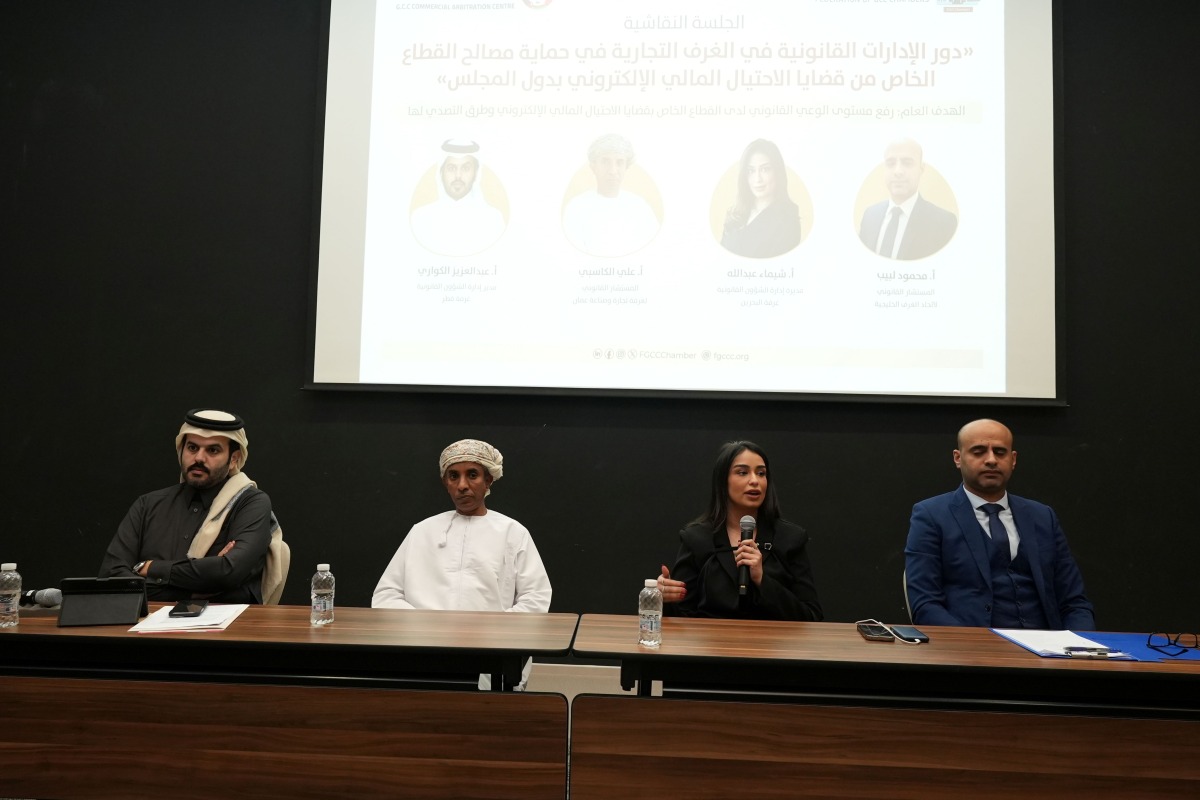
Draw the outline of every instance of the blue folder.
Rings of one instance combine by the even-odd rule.
[[[1162,662],[1181,661],[1200,661],[1200,650],[1190,649],[1178,656],[1172,657],[1155,650],[1147,646],[1148,634],[1138,633],[1081,632],[1077,632],[1081,636],[1095,641],[1107,647],[1124,652],[1140,661],[1158,661]]]

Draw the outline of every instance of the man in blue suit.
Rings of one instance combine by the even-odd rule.
[[[914,506],[905,550],[908,599],[915,624],[1012,628],[1096,630],[1092,606],[1085,594],[1082,577],[1054,511],[1042,503],[1008,494],[1006,490],[1017,460],[1010,429],[991,419],[970,422],[960,430],[953,458],[964,482],[956,491],[919,502]]]

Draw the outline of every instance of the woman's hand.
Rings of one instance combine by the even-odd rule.
[[[665,565],[661,565],[661,575],[658,580],[660,590],[663,596],[664,603],[673,603],[680,602],[685,599],[687,591],[685,582],[671,579],[669,570]]]
[[[762,555],[757,546],[756,537],[740,541],[734,551],[735,563],[739,568],[744,565],[748,566],[751,580],[756,586],[760,586],[763,578]]]

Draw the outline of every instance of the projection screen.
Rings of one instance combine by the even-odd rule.
[[[1056,291],[1053,8],[1043,0],[747,0],[737,3],[696,0],[515,0],[511,2],[380,2],[332,0],[320,180],[319,242],[312,314],[312,386],[684,395],[1056,398]]]

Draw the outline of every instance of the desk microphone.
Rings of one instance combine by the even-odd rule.
[[[745,515],[740,519],[741,541],[745,541],[753,538],[756,523],[755,518],[749,515]],[[748,565],[744,564],[739,567],[739,595],[746,595],[747,591],[747,587],[750,582],[749,571]]]
[[[19,604],[22,607],[40,606],[46,608],[53,608],[61,605],[62,599],[62,593],[60,589],[54,588],[39,590],[29,590],[20,595]]]

